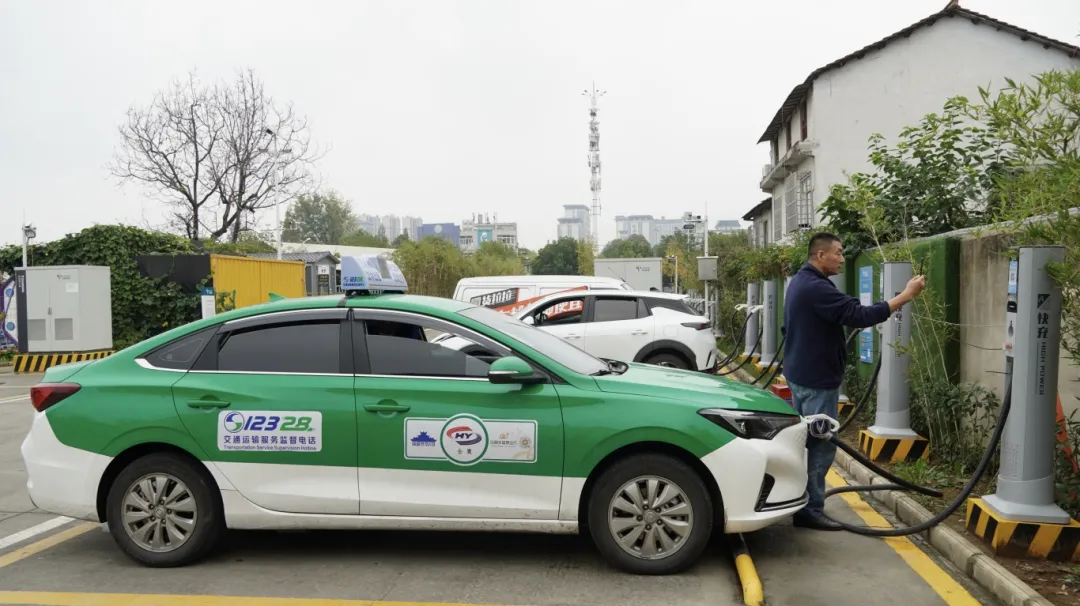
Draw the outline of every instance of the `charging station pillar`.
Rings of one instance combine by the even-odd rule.
[[[758,339],[758,317],[753,308],[759,304],[759,284],[756,282],[751,282],[747,284],[747,313],[750,317],[745,324],[744,347],[743,358],[750,357],[755,350],[755,346]]]
[[[882,327],[882,343],[880,348],[881,366],[877,387],[877,410],[874,424],[860,434],[860,448],[873,460],[898,461],[925,458],[929,455],[928,442],[910,428],[909,376],[910,356],[906,348],[910,347],[912,315],[910,301],[892,314]],[[913,276],[912,263],[902,262],[886,262],[882,268],[882,284],[883,298],[888,299],[900,294]]]
[[[1060,347],[1061,289],[1045,271],[1047,264],[1064,261],[1065,249],[1061,246],[1020,247],[1017,277],[1013,368],[1011,394],[1011,408],[1002,436],[1000,469],[996,493],[983,497],[982,502],[990,512],[1007,521],[1055,524],[1070,524],[1070,516],[1055,504],[1053,467],[1055,448],[1055,425]]]
[[[845,417],[853,411],[854,405],[845,393],[843,384],[841,385],[838,406],[838,413],[839,417]],[[841,293],[846,293],[846,289],[844,277],[844,272],[833,275],[828,278],[836,287]]]
[[[758,365],[762,367],[768,366],[776,359],[778,340],[777,336],[778,332],[777,325],[778,279],[768,279],[764,281],[763,296],[763,324],[761,354]]]

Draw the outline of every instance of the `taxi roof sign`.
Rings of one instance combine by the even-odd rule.
[[[362,255],[358,256],[341,256],[341,289],[347,293],[396,292],[407,292],[408,288],[406,279],[397,265],[387,258],[374,255]]]

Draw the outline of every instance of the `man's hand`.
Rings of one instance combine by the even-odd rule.
[[[905,288],[899,295],[888,301],[890,312],[894,313],[904,305],[910,302],[920,294],[925,287],[925,277],[921,275],[912,278],[907,284]]]
[[[909,299],[913,299],[919,295],[925,287],[925,276],[919,275],[913,277],[907,284],[904,291],[909,295]]]

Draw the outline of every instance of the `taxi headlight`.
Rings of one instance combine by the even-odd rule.
[[[784,429],[799,424],[802,420],[799,415],[723,409],[703,409],[699,414],[739,437],[750,439],[771,439]]]

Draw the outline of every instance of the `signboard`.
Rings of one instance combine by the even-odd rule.
[[[865,306],[872,305],[873,266],[866,266],[859,269],[859,293],[860,303]],[[859,337],[859,358],[861,362],[869,364],[873,363],[873,335],[872,328],[866,328],[861,331]]]
[[[202,316],[204,319],[216,315],[216,300],[214,287],[206,286],[201,289],[200,300]]]
[[[492,242],[494,237],[492,229],[477,229],[477,243],[478,245],[485,242]]]
[[[575,291],[588,290],[587,286],[581,286],[535,297],[519,300],[520,288],[514,288],[506,289],[470,298],[471,303],[492,309],[508,315],[513,315],[540,299],[556,294]],[[562,309],[558,310],[559,315],[575,311],[581,311],[581,301],[567,303],[576,303],[576,309]],[[550,319],[551,313],[547,317]]]
[[[18,309],[16,293],[15,279],[12,277],[0,284],[0,344],[7,343],[16,344],[18,337]]]

